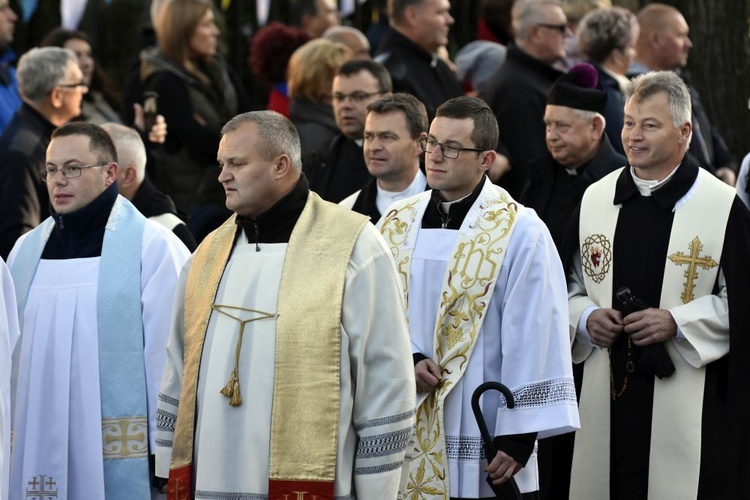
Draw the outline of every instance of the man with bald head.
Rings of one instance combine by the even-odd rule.
[[[370,59],[370,45],[366,36],[359,30],[355,28],[347,26],[332,26],[323,33],[322,38],[326,39],[332,42],[340,43],[349,47],[352,52],[354,59]]]
[[[690,144],[689,152],[698,160],[700,165],[730,185],[735,185],[737,165],[719,131],[711,122],[703,106],[699,93],[691,84],[684,70],[687,64],[689,52],[693,45],[689,37],[689,27],[680,11],[669,5],[658,3],[651,3],[638,12],[638,21],[640,25],[640,34],[636,46],[637,54],[629,72],[635,75],[657,70],[676,71],[686,83],[690,92],[692,108],[693,139]]]
[[[400,498],[402,471],[414,420],[415,394],[408,335],[396,270],[390,253],[368,218],[324,201],[310,189],[301,168],[299,136],[292,122],[276,112],[256,111],[236,116],[224,126],[217,156],[220,169],[218,178],[226,192],[226,207],[236,213],[203,241],[184,269],[177,297],[178,307],[168,348],[168,362],[157,403],[163,424],[157,445],[157,475],[169,478],[169,498],[301,498],[350,498],[373,500]]]
[[[157,189],[155,185],[146,177],[146,165],[147,159],[146,150],[139,134],[132,128],[117,123],[107,123],[101,126],[111,136],[117,152],[119,168],[117,178],[117,183],[120,194],[130,201],[144,216],[161,224],[174,233],[192,253],[198,245],[194,237],[178,214],[177,210],[171,198]]]
[[[515,34],[515,45],[511,45],[508,49],[505,61],[488,85],[483,97],[491,107],[499,123],[501,143],[506,147],[512,169],[499,182],[512,196],[519,197],[529,175],[529,163],[546,152],[544,124],[543,120],[547,95],[555,81],[562,73],[551,65],[565,57],[565,38],[570,34],[561,2],[557,0],[517,0],[512,9],[512,21]]]

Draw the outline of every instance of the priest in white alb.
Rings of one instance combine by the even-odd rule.
[[[405,455],[413,433],[415,390],[407,328],[396,271],[388,249],[368,218],[324,201],[311,191],[301,170],[299,137],[292,123],[277,112],[261,111],[240,114],[225,125],[218,152],[219,178],[226,192],[226,206],[236,213],[203,241],[181,274],[167,361],[158,401],[157,474],[169,478],[168,497],[178,499],[244,498],[397,499],[402,485]]]
[[[495,486],[514,479],[522,493],[532,495],[539,489],[535,450],[535,440],[578,429],[578,417],[567,327],[567,298],[563,270],[550,234],[535,212],[516,203],[505,190],[492,184],[484,174],[494,162],[499,128],[491,109],[480,99],[459,96],[440,106],[423,143],[429,192],[392,204],[379,223],[404,282],[417,387],[416,444],[406,492],[407,498],[454,499],[496,498],[487,481],[488,473]],[[469,404],[475,388],[488,381],[501,382],[513,392],[516,407],[510,410],[498,392],[484,393],[481,409],[489,430],[495,437],[500,453],[486,465],[479,429]]]
[[[634,79],[626,104],[622,138],[629,165],[610,174],[585,190],[573,242],[577,249],[570,271],[570,328],[574,336],[573,361],[584,365],[580,403],[582,427],[575,439],[570,498],[624,499],[748,499],[750,434],[750,375],[748,371],[750,278],[747,256],[750,251],[750,216],[733,189],[706,171],[687,153],[692,134],[690,92],[680,77],[672,71],[649,72]]]
[[[12,449],[10,499],[44,498],[73,499],[94,498],[121,499],[146,499],[157,493],[151,486],[156,421],[155,401],[164,364],[173,296],[180,269],[189,255],[183,244],[167,229],[146,219],[116,191],[117,155],[110,137],[100,126],[73,122],[57,129],[52,135],[41,177],[46,183],[52,207],[50,218],[18,240],[9,257],[18,303],[21,334],[13,349],[12,407],[14,440]]]

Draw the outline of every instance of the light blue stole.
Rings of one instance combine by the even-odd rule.
[[[150,476],[148,460],[148,422],[141,298],[141,248],[146,218],[128,201],[119,195],[114,204],[106,225],[100,262],[97,293],[97,305],[101,410],[102,421],[112,422],[124,436],[141,432],[145,421],[145,449],[141,446],[132,447],[132,441],[110,442],[110,448],[115,447],[115,454],[103,451],[104,465],[105,495],[108,500],[131,500],[137,498],[150,498]],[[19,320],[23,333],[23,315],[30,288],[44,248],[54,226],[54,219],[48,218],[25,238],[11,267],[18,302]],[[22,334],[15,348],[15,353],[20,353]],[[108,446],[107,440],[103,437],[105,451]],[[127,422],[138,422],[137,428]]]

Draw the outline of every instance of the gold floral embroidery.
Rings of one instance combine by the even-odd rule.
[[[472,352],[484,318],[484,313],[490,300],[519,207],[504,197],[488,201],[482,208],[483,212],[469,227],[476,231],[471,237],[460,234],[450,265],[446,285],[442,294],[436,332],[436,362],[442,367],[443,382],[431,392],[417,409],[416,443],[406,495],[411,500],[432,498],[448,499],[450,494],[443,427],[443,403],[454,384],[461,377]]]

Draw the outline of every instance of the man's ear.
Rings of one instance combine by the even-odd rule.
[[[120,178],[117,183],[128,187],[135,183],[137,177],[137,173],[135,167],[131,166],[127,166],[125,167],[119,167],[118,169],[121,173]]]
[[[108,187],[115,183],[117,179],[118,168],[118,164],[113,162],[106,167],[105,172],[106,175],[105,180],[105,185]]]
[[[417,26],[420,22],[420,14],[418,5],[410,5],[404,9],[404,19],[407,25],[412,26]]]
[[[604,131],[605,127],[604,121],[602,117],[597,114],[593,119],[591,124],[592,128],[592,137],[595,139],[600,139]]]
[[[648,40],[650,44],[653,48],[657,48],[660,46],[661,42],[661,34],[658,30],[654,30],[650,32],[648,36]]]
[[[56,86],[50,91],[49,98],[51,104],[54,108],[58,109],[62,107],[63,103],[63,92],[60,88]]]
[[[421,147],[421,140],[427,137],[426,133],[422,132],[419,137],[415,140],[414,146],[415,146],[414,154],[417,158],[418,157],[424,153],[424,152]]]
[[[497,155],[496,151],[492,150],[488,150],[480,153],[480,167],[483,172],[487,172],[494,163]]]
[[[692,132],[692,123],[690,122],[685,122],[680,128],[680,142],[683,142],[687,143],[691,136]]]
[[[291,161],[288,155],[282,154],[275,158],[274,169],[274,179],[278,180],[286,176],[292,168]]]

